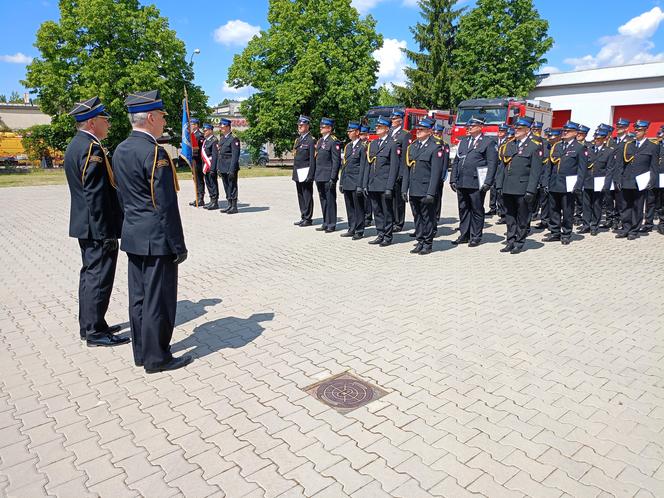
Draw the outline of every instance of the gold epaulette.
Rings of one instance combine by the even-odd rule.
[[[556,142],[556,143],[552,145],[549,155],[550,162],[554,165],[558,165],[560,163],[561,159],[562,158],[558,158],[557,160],[553,157],[553,153],[554,153],[556,146],[561,142]]]
[[[627,156],[627,148],[630,143],[634,143],[634,141],[627,141],[624,146],[623,153],[623,158],[625,163],[630,163],[634,158],[634,156],[628,159]]]
[[[649,138],[648,140],[655,144],[659,145],[660,141],[660,139],[656,138]]]
[[[154,179],[155,171],[157,167],[158,163],[158,154],[160,149],[164,151],[171,168],[173,176],[175,193],[179,192],[179,185],[177,177],[177,172],[173,162],[166,150],[161,147],[157,144],[155,144],[154,155],[154,159],[151,174],[150,187],[153,206],[156,210],[156,200],[154,192]]]
[[[532,142],[538,145],[541,145],[542,143],[540,141],[533,139],[531,139]]]
[[[350,142],[345,145],[342,156],[342,167],[345,166],[346,162],[347,162],[346,157],[346,152],[349,145],[351,145],[351,142]]]
[[[415,142],[412,142],[412,143],[408,145],[406,151],[406,155],[405,160],[406,164],[409,168],[415,165],[416,161],[415,160],[411,161],[409,157],[409,152],[411,145]]]

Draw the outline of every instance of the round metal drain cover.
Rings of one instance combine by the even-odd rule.
[[[321,383],[316,390],[316,397],[326,404],[338,409],[353,409],[370,402],[374,397],[374,388],[370,385],[359,380],[344,378],[338,378]]]

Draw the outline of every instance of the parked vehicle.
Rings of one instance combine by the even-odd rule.
[[[266,167],[269,163],[269,155],[265,150],[261,150],[258,157],[257,161],[253,161],[250,153],[248,149],[241,149],[239,159],[239,163],[241,167],[245,166],[251,168],[255,164],[260,167]]]

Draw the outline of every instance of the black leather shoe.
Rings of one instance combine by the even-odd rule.
[[[384,239],[380,242],[379,246],[381,247],[385,247],[391,245],[392,242],[389,240]]]
[[[376,237],[376,238],[368,242],[368,244],[375,245],[379,244],[384,240],[380,237]]]
[[[189,202],[189,206],[196,206],[196,201],[191,201],[193,202]]]
[[[365,220],[365,226],[368,227],[372,226],[373,224],[373,219],[370,218]]]
[[[515,248],[511,249],[510,254],[518,254],[523,251],[521,246],[515,246],[513,247]]]
[[[562,239],[561,241],[562,245],[568,245],[570,244],[570,240],[568,239]]]
[[[343,233],[339,236],[344,237],[352,237],[354,235],[353,232],[348,231]]]
[[[135,366],[138,367],[143,367],[144,365],[142,361],[134,361]]]
[[[427,255],[432,253],[432,248],[430,247],[423,247],[423,249],[417,254],[422,255]]]
[[[298,220],[300,221],[293,222],[293,225],[297,226],[301,226],[304,221],[305,220]]]
[[[547,235],[549,236],[545,236],[542,240],[545,242],[556,242],[561,241],[561,237],[560,236],[552,235]]]
[[[535,229],[544,229],[548,228],[548,225],[542,222],[541,222],[534,226]]]
[[[468,246],[471,247],[476,247],[480,245],[480,241],[478,240],[473,240],[469,242]]]
[[[317,231],[325,231],[326,229],[326,227],[325,226],[321,226],[314,229]]]
[[[637,234],[631,234],[631,233],[627,235],[627,240],[635,240],[639,237],[638,236]]]
[[[506,220],[504,218],[501,218],[496,222],[497,226],[499,224],[506,224]]]
[[[641,227],[638,231],[641,233],[648,233],[652,231],[652,227],[651,227],[643,226],[645,227]]]
[[[122,326],[118,325],[113,325],[108,328],[107,331],[110,334],[114,334],[119,332],[122,330]]]
[[[103,337],[95,339],[87,339],[86,343],[88,347],[110,347],[125,344],[130,342],[130,338],[126,338],[118,337],[112,335],[108,335]]]
[[[335,232],[336,228],[327,228],[326,230],[325,228],[325,233],[331,233]]]
[[[358,240],[363,238],[364,234],[356,233],[352,236],[352,240]]]
[[[590,235],[593,236],[597,236],[598,234],[598,230],[592,229],[591,228]]]
[[[217,210],[219,207],[218,202],[214,201],[213,201],[204,206],[204,209],[209,210]]]
[[[620,232],[615,235],[615,238],[619,239],[623,238],[627,238],[628,234],[624,232]]]
[[[221,213],[229,213],[227,212],[231,209],[231,205],[230,202],[229,202],[226,207],[220,210]]]
[[[304,220],[306,221],[302,221],[299,226],[301,227],[305,227],[312,226],[312,224],[313,224],[311,220]]]
[[[414,238],[416,237],[416,232],[412,232],[408,234],[409,237]]]
[[[590,233],[590,228],[588,227],[582,227],[577,230],[577,233],[582,234]]]
[[[465,244],[469,242],[469,240],[468,239],[464,239],[460,237],[455,240],[451,242],[454,245]]]
[[[423,244],[419,243],[414,247],[414,248],[410,250],[410,253],[415,254],[419,253],[423,248]]]
[[[514,245],[513,244],[509,244],[507,245],[501,249],[500,248],[500,252],[505,253],[507,253],[511,251],[514,247]]]
[[[230,207],[226,213],[229,214],[236,214],[238,213],[237,204],[237,199],[234,199],[230,201]]]
[[[164,371],[175,370],[183,367],[189,364],[193,361],[193,357],[189,355],[184,355],[178,358],[174,358],[166,363],[159,366],[149,368],[145,367],[145,372],[149,374],[156,373]]]
[[[662,235],[664,235],[664,225],[660,224],[659,226],[658,224],[657,231]]]
[[[401,232],[403,228],[403,226],[394,225],[393,232],[396,233]]]

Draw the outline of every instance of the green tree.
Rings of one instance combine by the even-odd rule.
[[[4,94],[0,94],[0,103],[7,103],[7,96]]]
[[[456,31],[460,16],[464,10],[455,8],[458,0],[419,0],[419,4],[423,21],[410,28],[419,51],[404,49],[404,53],[413,65],[404,69],[407,79],[407,85],[397,87],[396,92],[398,99],[408,106],[443,109],[452,107],[451,88],[453,69],[452,51],[454,47]]]
[[[9,103],[23,103],[23,97],[16,91],[12,91],[9,98]]]
[[[168,20],[160,15],[159,10],[153,5],[141,6],[138,0],[59,0],[59,21],[46,21],[39,28],[35,45],[41,54],[28,65],[24,85],[38,96],[43,111],[51,116],[53,129],[61,137],[71,137],[74,132],[73,119],[66,114],[76,102],[98,95],[113,117],[108,143],[112,148],[126,137],[130,129],[123,100],[130,92],[159,89],[169,115],[168,125],[179,139],[181,123],[181,102],[185,84],[189,95],[190,113],[207,116],[207,99],[201,88],[190,83],[193,79],[193,68],[187,63],[185,45],[169,27]]]
[[[378,63],[371,54],[382,46],[382,36],[376,33],[376,21],[370,16],[362,19],[349,0],[270,0],[268,15],[269,28],[250,40],[243,53],[235,56],[229,71],[228,83],[235,87],[251,86],[258,91],[242,103],[241,109],[249,124],[246,140],[251,147],[258,148],[265,142],[272,142],[278,155],[292,148],[296,120],[299,113],[311,116],[315,123],[321,116],[334,118],[340,131],[344,129],[347,121],[360,119],[372,101],[377,75]]]
[[[35,125],[24,130],[21,142],[30,160],[38,160],[48,151],[58,150],[61,151],[66,148],[67,142],[57,131],[52,125]]]
[[[553,39],[548,34],[548,22],[540,17],[531,0],[477,0],[476,7],[461,19],[453,53],[456,69],[455,77],[452,83],[452,95],[455,102],[470,98],[512,96],[524,96],[536,86],[535,76],[537,69],[547,61],[543,56],[553,44]]]
[[[390,88],[387,84],[383,84],[377,89],[375,101],[377,106],[397,106],[401,104],[397,95],[394,87]]]

